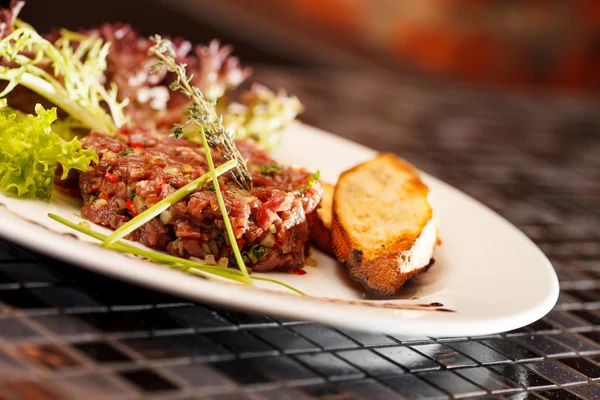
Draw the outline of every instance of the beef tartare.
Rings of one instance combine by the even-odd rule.
[[[309,225],[322,196],[322,186],[313,174],[303,168],[289,167],[278,164],[267,153],[248,140],[236,140],[236,146],[247,161],[248,169],[255,185],[251,191],[240,189],[229,174],[220,175],[219,181],[233,230],[246,264],[255,271],[286,270],[302,267],[308,250]],[[95,132],[90,133],[82,142],[85,147],[93,149],[99,156],[99,163],[92,166],[90,170],[79,175],[79,187],[84,203],[81,213],[89,221],[115,229],[146,209],[191,181],[209,172],[203,148],[182,139],[164,139],[159,142],[148,132],[122,130],[121,139]],[[234,259],[212,183],[208,183],[205,187],[182,200],[129,235],[128,239],[138,241],[145,245],[180,257],[201,259],[205,262],[225,266]],[[213,149],[212,156],[218,166],[226,160]]]

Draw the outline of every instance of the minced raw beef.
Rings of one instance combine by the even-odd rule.
[[[237,140],[236,144],[241,154],[246,158],[248,169],[253,178],[253,189],[249,191],[238,188],[228,172],[218,178],[237,242],[249,267],[256,271],[288,270],[302,266],[308,249],[309,225],[322,196],[322,186],[313,174],[304,168],[283,166],[274,161],[268,153],[247,140]],[[93,165],[90,171],[79,174],[79,188],[84,202],[82,216],[95,223],[115,229],[146,209],[183,186],[208,172],[203,147],[185,140],[169,138],[158,141],[153,135],[141,130],[122,129],[117,138],[93,131],[82,140],[85,147],[94,149],[100,157],[99,165]],[[193,257],[223,265],[235,263],[213,186],[209,184],[174,205],[127,237],[155,249],[167,250],[170,254],[186,258]],[[214,150],[212,154],[216,167],[224,162],[223,157]]]

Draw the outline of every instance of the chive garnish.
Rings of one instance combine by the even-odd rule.
[[[150,39],[156,44],[149,49],[149,54],[156,57],[156,63],[151,67],[151,72],[165,68],[170,72],[175,74],[175,79],[169,86],[171,90],[178,91],[187,97],[190,101],[186,125],[194,126],[198,129],[194,133],[200,136],[204,149],[210,174],[221,213],[233,253],[239,268],[243,275],[247,284],[252,285],[252,281],[241,254],[227,211],[216,173],[210,147],[216,148],[226,160],[235,161],[235,166],[230,173],[235,183],[243,189],[248,191],[252,189],[252,177],[247,168],[246,161],[236,147],[232,133],[227,131],[222,125],[222,117],[218,116],[215,107],[215,103],[207,100],[199,89],[190,84],[191,78],[186,74],[185,64],[177,64],[174,58],[175,52],[170,41],[156,35]],[[184,125],[175,124],[171,132],[171,136],[178,138],[182,137]]]
[[[134,231],[163,212],[183,198],[199,189],[211,179],[215,179],[219,176],[233,168],[238,164],[235,160],[230,160],[214,170],[213,174],[209,173],[205,174],[189,183],[180,189],[171,194],[136,216],[118,228],[104,240],[104,245],[107,247]]]
[[[167,254],[144,249],[119,240],[110,244],[107,248],[123,253],[135,255],[166,266],[204,277],[210,279],[210,274],[242,283],[246,283],[245,278],[241,272],[223,267],[202,264],[186,259]],[[52,219],[79,232],[87,235],[101,241],[105,241],[108,236],[79,225],[55,214],[49,213],[48,216]],[[305,293],[287,284],[271,278],[250,276],[252,280],[269,282],[286,288],[301,295],[306,295]]]

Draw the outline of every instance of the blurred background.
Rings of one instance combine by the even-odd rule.
[[[212,1],[190,0],[132,0],[124,1],[30,0],[31,6],[25,8],[23,17],[42,30],[58,25],[73,28],[117,20],[129,22],[147,34],[163,31],[200,43],[216,36],[234,45],[242,59],[250,63],[280,63],[301,66],[335,66],[347,68],[375,68],[394,73],[414,73],[503,88],[529,88],[587,93],[597,91],[600,85],[600,3],[596,0],[355,0],[226,0]]]
[[[20,16],[43,33],[59,26],[74,29],[119,21],[131,24],[144,35],[159,34],[184,37],[193,43],[206,43],[214,37],[233,46],[243,65],[250,65],[255,73],[244,83],[261,82],[272,88],[283,88],[298,96],[307,109],[299,118],[305,122],[380,150],[396,152],[426,171],[441,176],[451,183],[459,184],[465,176],[451,175],[445,165],[467,163],[465,155],[487,161],[498,153],[498,166],[505,166],[504,157],[515,158],[518,153],[558,168],[577,168],[595,182],[600,182],[595,169],[600,157],[600,104],[597,93],[600,88],[600,0],[269,0],[30,0]],[[507,181],[522,173],[518,168],[505,177]],[[597,184],[591,194],[600,196]]]

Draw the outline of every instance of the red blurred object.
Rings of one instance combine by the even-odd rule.
[[[245,10],[267,18],[299,36],[352,53],[359,58],[393,69],[401,67],[428,74],[499,86],[522,86],[589,91],[600,89],[600,19],[600,0],[576,0],[568,1],[532,0],[513,1],[499,0],[380,0],[376,1],[354,0],[341,1],[293,0],[282,2],[271,0],[250,1],[246,0],[228,0]]]

